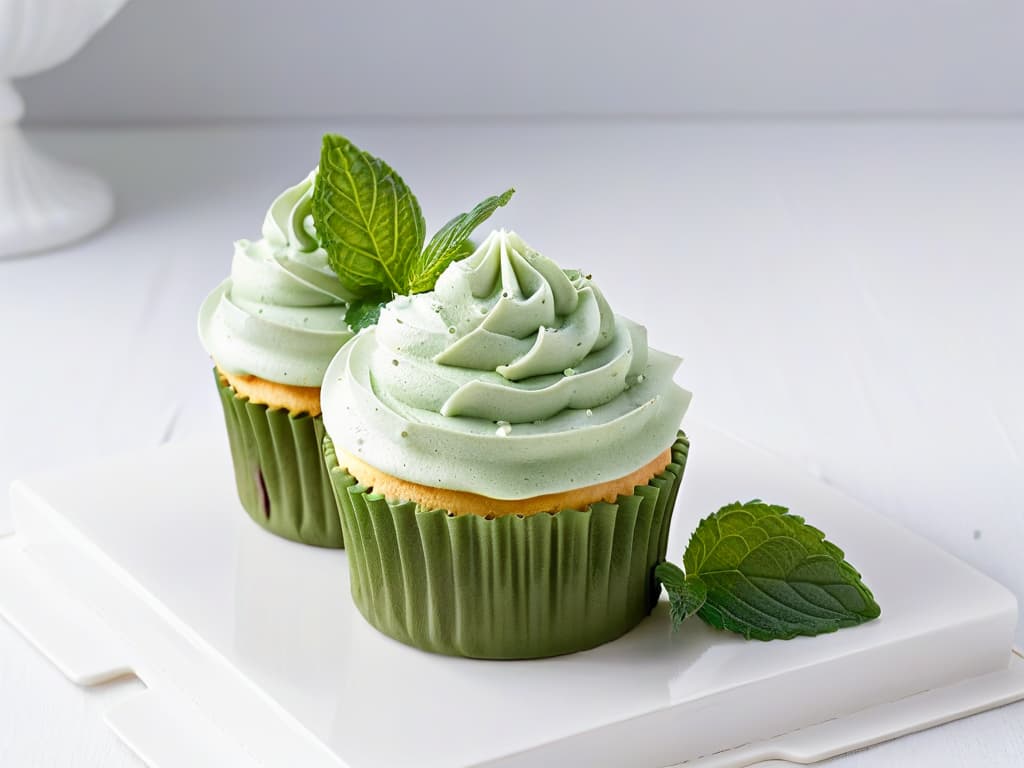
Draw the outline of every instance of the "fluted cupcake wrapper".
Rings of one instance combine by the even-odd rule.
[[[324,440],[325,458],[341,512],[353,599],[364,617],[380,631],[407,644],[432,652],[480,658],[509,659],[552,656],[587,649],[612,640],[634,627],[656,605],[661,589],[654,577],[654,567],[664,559],[670,522],[690,443],[680,431],[667,468],[629,496],[619,496],[615,503],[597,502],[587,509],[489,518],[471,514],[455,516],[446,511],[426,509],[413,502],[388,500],[357,483],[339,464],[330,437]]]
[[[322,417],[305,414],[294,416],[286,409],[277,409],[251,402],[222,380],[214,370],[224,412],[239,499],[251,518],[262,527],[284,538],[316,546],[343,548],[343,539],[336,499],[323,459],[322,444],[325,434]]]

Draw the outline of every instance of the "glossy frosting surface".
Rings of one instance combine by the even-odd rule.
[[[622,477],[651,461],[673,442],[691,395],[672,381],[681,359],[647,348],[645,328],[614,313],[595,284],[577,271],[564,271],[511,232],[495,231],[469,257],[448,267],[432,292],[395,299],[383,309],[378,326],[363,332],[337,354],[325,377],[322,398],[326,428],[337,446],[390,475],[418,483],[509,500],[564,491]]]

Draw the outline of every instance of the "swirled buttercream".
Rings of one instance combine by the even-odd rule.
[[[691,396],[672,381],[680,359],[648,348],[644,327],[614,314],[594,282],[576,271],[564,271],[510,232],[496,231],[469,257],[448,267],[431,292],[395,299],[382,310],[378,326],[363,332],[337,354],[325,375],[322,399],[326,429],[338,446],[384,472],[412,482],[503,499],[524,498],[574,489],[622,477],[651,461],[673,442]]]
[[[311,200],[316,174],[315,169],[304,181],[282,193],[271,206],[265,218],[260,241],[236,241],[230,276],[205,299],[199,315],[199,331],[204,347],[220,368],[229,373],[251,374],[272,381],[300,386],[320,386],[327,366],[334,354],[353,335],[344,320],[349,296],[329,266],[326,252],[319,246],[312,217]]]

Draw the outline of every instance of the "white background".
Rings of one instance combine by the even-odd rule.
[[[430,227],[510,183],[520,191],[499,219],[557,261],[589,266],[619,312],[651,323],[652,343],[686,357],[679,381],[695,392],[695,414],[788,457],[938,543],[1024,595],[1024,256],[1024,100],[1024,4],[1013,2],[540,3],[376,3],[135,0],[70,64],[19,83],[37,141],[57,154],[100,169],[119,195],[119,218],[100,238],[36,259],[0,263],[0,395],[0,484],[53,463],[220,428],[217,404],[193,326],[197,302],[229,269],[231,240],[255,235],[269,200],[314,165],[321,131],[343,131],[399,168],[423,201]],[[94,700],[67,685],[8,627],[0,622],[0,765],[134,765],[102,723]],[[851,766],[924,759],[930,766],[1017,765],[1024,746],[1019,706],[889,746],[889,757],[852,757]]]

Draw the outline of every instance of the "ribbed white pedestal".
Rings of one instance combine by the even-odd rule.
[[[27,143],[17,126],[24,112],[23,101],[10,83],[10,79],[30,75],[55,66],[72,56],[119,10],[127,0],[0,0],[0,258],[47,249],[79,239],[104,225],[112,215],[113,201],[109,186],[93,174],[66,166],[42,155]]]
[[[35,150],[16,125],[0,126],[0,258],[48,249],[82,238],[106,224],[113,214],[113,197],[108,184],[90,172],[65,165]]]

